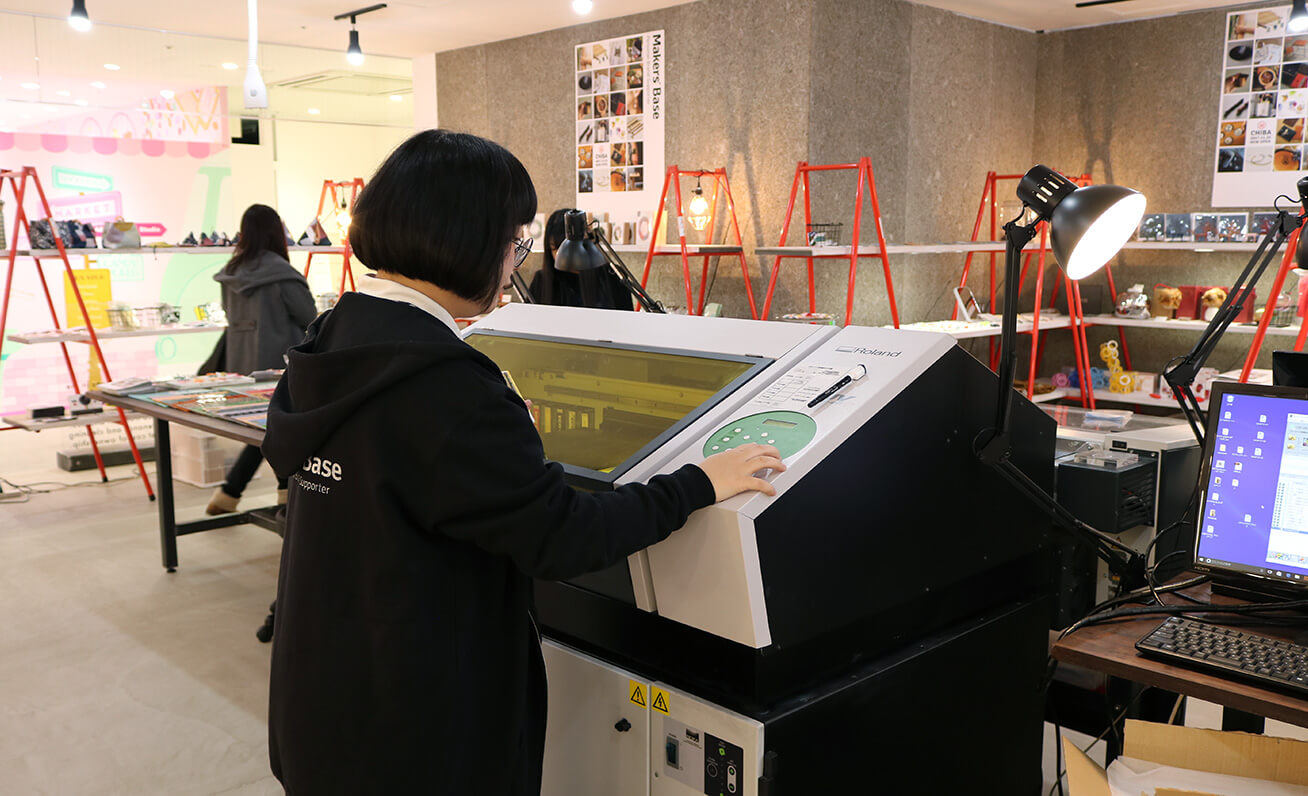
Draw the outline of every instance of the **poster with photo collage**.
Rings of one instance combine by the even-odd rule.
[[[1297,196],[1295,182],[1308,173],[1308,157],[1305,152],[1305,122],[1308,117],[1308,31],[1297,33],[1289,30],[1290,4],[1227,13],[1223,41],[1220,105],[1215,128],[1216,159],[1212,197],[1213,207],[1271,206],[1278,194]]]
[[[666,102],[665,41],[663,31],[652,31],[577,45],[572,56],[575,72],[576,207],[593,212],[607,212],[613,221],[635,220],[637,213],[649,214],[656,203],[664,171],[664,127]]]

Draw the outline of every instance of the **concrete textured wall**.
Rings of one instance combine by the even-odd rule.
[[[705,0],[675,7],[437,55],[439,109],[442,126],[489,136],[514,150],[535,177],[544,212],[573,202],[572,47],[578,43],[658,28],[667,30],[669,91],[666,162],[688,168],[726,166],[730,175],[759,308],[774,261],[752,255],[752,249],[777,242],[797,160],[844,164],[867,154],[873,162],[885,235],[892,242],[953,241],[970,237],[987,170],[1019,174],[1036,162],[1140,189],[1156,212],[1196,212],[1210,209],[1212,121],[1217,103],[1224,10],[1048,34],[1026,33],[898,0]],[[898,255],[890,261],[901,322],[948,317],[962,256]],[[1228,282],[1247,258],[1237,255],[1134,251],[1123,254],[1114,266],[1119,289],[1134,282],[1183,284]],[[812,182],[813,219],[853,225],[853,173],[815,175]],[[880,262],[863,260],[855,289],[854,323],[879,325],[891,321]],[[1191,346],[1193,334],[1142,331],[1129,333],[1137,367],[1155,370]],[[817,268],[817,309],[843,316],[847,265],[827,260]],[[771,315],[807,309],[803,261],[789,260],[783,266]],[[736,261],[724,257],[711,295],[734,317],[749,314]],[[659,258],[650,290],[670,304],[681,304],[680,270],[674,258]],[[1249,339],[1230,335],[1210,363],[1225,369],[1236,365]],[[1066,334],[1052,333],[1043,371],[1072,360]],[[986,257],[974,262],[973,288],[984,292]],[[790,242],[802,241],[803,213],[796,209]],[[1004,183],[1000,200],[1012,202],[1013,183]],[[1090,332],[1095,344],[1113,332],[1101,328]],[[863,241],[875,235],[865,224]]]
[[[1041,123],[1034,125],[1036,159],[1066,171],[1091,173],[1096,182],[1116,182],[1138,189],[1149,198],[1149,212],[1210,212],[1216,111],[1219,103],[1226,9],[1044,35],[1040,37],[1037,79]],[[1250,254],[1127,250],[1112,263],[1118,290],[1140,282],[1150,289],[1156,284],[1229,284],[1247,263]],[[1189,352],[1199,332],[1130,331],[1128,337],[1136,367],[1157,372],[1170,358]],[[1222,371],[1240,366],[1249,346],[1250,336],[1228,333],[1208,362]],[[1071,349],[1051,336],[1046,369],[1058,361],[1072,361]],[[1270,368],[1270,350],[1290,346],[1286,338],[1268,338],[1258,365]],[[1101,326],[1088,332],[1097,366],[1097,343],[1117,333]],[[1271,289],[1274,267],[1259,281],[1260,306]],[[1106,284],[1106,277],[1096,276],[1088,282]]]

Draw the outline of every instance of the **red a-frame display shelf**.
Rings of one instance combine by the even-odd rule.
[[[15,195],[15,213],[14,228],[7,252],[7,265],[3,296],[0,300],[0,351],[3,346],[14,275],[18,256],[19,230],[31,241],[30,225],[25,206],[29,186],[34,189],[44,218],[52,219],[51,210],[35,168],[27,166],[17,170],[0,170],[0,196],[7,184]],[[109,364],[103,355],[96,329],[92,323],[62,241],[56,233],[54,238],[59,258],[62,262],[71,292],[75,298],[97,360],[106,380],[112,380]],[[118,407],[118,424],[122,426],[148,497],[152,501],[156,499],[125,413]],[[30,252],[56,332],[60,329],[59,320],[48,284],[42,269],[40,259],[35,252]],[[81,393],[81,388],[65,341],[59,343],[73,391]],[[86,430],[102,481],[108,480],[93,428],[88,425]]]
[[[1287,275],[1291,269],[1295,268],[1295,256],[1302,231],[1302,226],[1291,234],[1286,241],[1284,253],[1270,292],[1269,297],[1241,371],[1240,382],[1246,383],[1260,352],[1266,333],[1271,321]],[[1299,352],[1303,351],[1308,331],[1308,316],[1300,319],[1300,327],[1292,350]]]
[[[728,179],[725,168],[710,170],[683,170],[673,164],[667,169],[655,218],[641,284],[644,288],[647,284],[654,257],[658,254],[675,254],[681,257],[687,314],[703,315],[709,260],[715,256],[738,256],[743,280],[752,319],[759,319],[743,249],[743,245]],[[682,196],[681,182],[682,178],[694,178],[702,188],[701,179],[712,178],[713,182],[708,219],[705,225],[703,244],[688,244],[685,227],[687,216]],[[673,210],[676,218],[678,245],[674,247],[661,246],[660,232],[670,187],[674,194]],[[735,244],[713,244],[720,198],[725,200],[727,216]],[[690,256],[702,257],[698,302],[694,300],[689,261]]]
[[[358,197],[364,186],[364,179],[355,177],[351,180],[341,181],[324,180],[321,192],[316,218],[321,221],[325,206],[331,207],[335,211],[344,206],[351,212]],[[347,280],[351,291],[356,289],[351,267],[351,258],[352,252],[348,239],[348,233],[344,233],[340,244],[344,250],[342,254],[343,260],[340,286],[337,294],[344,293]],[[304,276],[308,276],[315,254],[322,254],[310,251],[308,255]],[[330,205],[327,204],[330,196]]]
[[[1061,270],[1056,270],[1050,304],[1062,286],[1067,297],[1081,401],[1084,406],[1094,409],[1094,394],[1089,379],[1090,367],[1089,352],[1080,300],[1079,284],[1071,280],[1065,280]],[[1040,246],[1024,255],[1019,288],[1023,288],[1033,257],[1037,259],[1036,289],[1031,333],[1032,344],[1027,383],[1027,398],[1033,397],[1041,343],[1040,314],[1044,292],[1044,274],[1048,249],[1048,225],[1040,223]],[[999,241],[999,181],[1020,181],[1024,174],[999,174],[992,170],[987,174],[971,240],[981,241],[982,228],[989,210],[989,241]],[[989,307],[994,308],[997,294],[996,267],[1000,252],[989,252]],[[966,286],[975,252],[968,252],[958,286]],[[1123,331],[1118,330],[1126,369],[1131,369],[1129,350]],[[1068,178],[1079,187],[1092,184],[1089,173]],[[1110,265],[1104,267],[1110,294],[1116,296],[1115,283]],[[991,369],[997,368],[998,352],[992,339],[990,354]],[[957,305],[950,316],[957,318]]]
[[[796,247],[796,253],[776,254],[763,307],[763,319],[768,318],[778,276],[783,258],[801,258],[807,261],[809,312],[816,313],[814,259],[849,259],[849,270],[844,325],[849,325],[852,318],[856,272],[859,257],[875,257],[882,261],[892,322],[895,328],[899,328],[899,320],[872,166],[869,157],[863,157],[856,163],[828,165],[812,165],[801,160],[797,165],[778,247],[785,247],[798,192],[803,189],[805,231],[813,223],[810,196],[810,173],[854,169],[857,173],[857,191],[854,203],[854,215],[851,240],[848,247],[811,247],[806,239],[804,247]],[[869,193],[877,243],[876,249],[860,246],[865,184]]]

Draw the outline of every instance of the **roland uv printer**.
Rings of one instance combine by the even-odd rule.
[[[465,329],[463,339],[497,363],[534,407],[547,458],[561,463],[574,487],[596,491],[641,481],[737,445],[759,441],[779,448],[789,469],[768,475],[778,495],[745,494],[694,513],[682,529],[618,566],[569,581],[536,583],[536,600],[550,685],[544,794],[772,796],[825,793],[1034,792],[1040,781],[1044,675],[1053,566],[1047,519],[974,457],[973,442],[992,423],[997,377],[945,334],[882,328],[825,326],[512,304]],[[1012,414],[1013,461],[1046,490],[1052,489],[1055,422],[1019,396]],[[814,405],[809,405],[851,373],[858,375]]]

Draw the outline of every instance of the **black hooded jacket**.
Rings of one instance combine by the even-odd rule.
[[[545,719],[544,668],[531,614],[531,577],[560,579],[603,568],[665,537],[715,497],[711,481],[694,465],[607,493],[583,494],[567,486],[561,466],[544,461],[543,447],[522,401],[506,386],[496,365],[428,313],[401,303],[350,292],[311,326],[304,342],[290,350],[288,370],[274,394],[263,452],[279,476],[291,477],[287,524],[278,586],[269,711],[269,744],[273,772],[291,794],[349,793],[534,794],[539,790]]]

